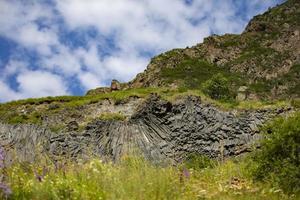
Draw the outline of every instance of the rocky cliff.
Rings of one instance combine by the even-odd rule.
[[[0,104],[0,145],[4,147],[8,154],[7,161],[17,159],[32,161],[42,155],[46,155],[55,160],[68,158],[75,159],[85,159],[96,156],[101,158],[117,160],[123,155],[137,151],[150,160],[179,162],[191,153],[205,154],[213,158],[239,155],[254,148],[254,143],[261,137],[259,129],[264,123],[275,117],[295,110],[297,106],[290,106],[291,102],[296,101],[300,96],[300,0],[289,0],[281,5],[271,9],[264,14],[257,16],[252,20],[241,35],[228,34],[221,36],[212,36],[205,39],[203,43],[184,49],[177,49],[167,52],[152,59],[146,70],[129,83],[120,83],[114,79],[110,88],[99,88],[89,91],[86,96],[78,97],[52,97],[37,99],[30,99]],[[213,100],[204,95],[203,86],[210,81],[228,93],[229,98]],[[257,106],[253,109],[243,108],[235,108],[241,103],[259,105],[269,104],[266,108],[262,106]],[[213,82],[215,74],[220,74],[221,79]],[[274,100],[282,99],[285,103],[277,104]],[[230,104],[229,108],[224,109],[223,104]],[[224,82],[228,83],[228,89],[223,87]]]
[[[286,113],[289,109],[268,109],[236,113],[228,111],[222,111],[209,104],[202,103],[199,97],[189,96],[179,99],[173,103],[163,100],[159,96],[152,94],[144,103],[140,105],[136,112],[126,121],[108,120],[95,120],[87,125],[84,130],[78,130],[76,123],[67,130],[63,130],[57,133],[52,132],[49,128],[34,125],[22,124],[14,125],[0,124],[0,145],[5,147],[11,158],[15,156],[22,160],[32,161],[43,153],[56,160],[65,157],[73,159],[94,157],[111,158],[117,161],[122,155],[133,153],[136,151],[143,154],[147,158],[154,161],[181,161],[188,153],[198,153],[205,154],[211,157],[222,157],[238,155],[251,150],[255,141],[260,138],[259,131],[259,127],[267,120],[277,115]]]

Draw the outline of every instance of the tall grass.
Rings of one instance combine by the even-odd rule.
[[[296,196],[287,196],[279,188],[273,188],[267,183],[257,183],[252,181],[247,167],[247,163],[244,159],[240,160],[229,160],[219,163],[214,161],[215,164],[198,168],[191,165],[182,164],[178,166],[162,166],[154,165],[139,157],[125,157],[117,164],[109,163],[105,163],[98,159],[94,159],[87,163],[49,164],[18,164],[5,168],[6,181],[12,192],[8,199],[107,199],[138,200],[142,199],[146,200],[151,199],[155,200],[160,199],[187,199],[191,200],[198,199],[258,199],[296,199]]]

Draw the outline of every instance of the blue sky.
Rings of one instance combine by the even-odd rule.
[[[151,57],[167,50],[194,45],[202,41],[206,37],[212,34],[237,33],[242,32],[248,22],[253,16],[264,12],[270,7],[283,2],[282,0],[150,0],[0,0],[0,102],[32,97],[67,95],[82,95],[89,89],[101,86],[107,86],[113,78],[122,81],[129,81],[145,69]]]

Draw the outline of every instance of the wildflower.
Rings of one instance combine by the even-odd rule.
[[[188,179],[190,178],[190,173],[188,169],[184,168],[182,174],[183,172],[183,176]]]
[[[48,172],[48,170],[44,165],[43,169],[42,174],[38,174],[35,170],[34,172],[36,179],[40,182],[42,182],[44,178],[47,174]]]
[[[186,179],[189,179],[190,177],[190,173],[188,169],[184,168],[183,168],[182,172],[180,174],[180,182],[182,182]]]
[[[8,198],[11,194],[12,192],[9,186],[3,182],[4,178],[3,174],[0,178],[0,198],[2,194],[3,196],[4,194],[4,197]],[[5,166],[5,152],[2,146],[0,146],[0,170],[4,168]]]
[[[12,193],[12,192],[9,186],[5,184],[0,182],[0,191],[2,191],[5,197],[8,198]]]
[[[2,146],[0,146],[0,169],[1,169],[5,167],[5,162],[4,164],[5,160],[5,154],[4,150]]]

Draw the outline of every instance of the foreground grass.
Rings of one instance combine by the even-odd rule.
[[[12,192],[8,199],[138,199],[214,199],[296,199],[296,196],[286,196],[279,188],[273,188],[266,183],[254,183],[249,176],[249,172],[248,168],[249,162],[243,161],[228,160],[222,163],[218,163],[214,166],[206,167],[200,169],[191,167],[187,168],[183,165],[175,167],[170,165],[164,167],[152,165],[143,159],[136,157],[126,157],[119,164],[104,163],[97,159],[85,164],[79,164],[49,165],[29,165],[19,164],[4,170],[7,177],[6,181]]]

